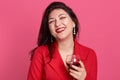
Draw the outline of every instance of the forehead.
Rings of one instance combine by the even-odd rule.
[[[62,14],[63,15],[69,16],[67,12],[65,10],[61,9],[54,9],[53,12],[52,10],[49,16],[50,19],[52,17],[53,18]]]

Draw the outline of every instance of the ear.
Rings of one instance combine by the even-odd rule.
[[[73,21],[73,28],[75,28],[75,23]]]

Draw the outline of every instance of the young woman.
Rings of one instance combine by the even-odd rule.
[[[79,26],[77,17],[76,16],[72,10],[72,9],[68,7],[68,6],[61,2],[54,2],[50,4],[46,9],[43,16],[40,30],[38,38],[38,47],[34,49],[32,56],[32,59],[29,71],[27,80],[97,80],[97,61],[95,52],[91,49],[87,47],[83,46],[77,42],[76,38],[76,34],[77,36]],[[71,65],[71,68],[68,67],[66,63],[66,59],[68,55],[79,55],[80,59],[79,63],[81,65],[79,66]]]

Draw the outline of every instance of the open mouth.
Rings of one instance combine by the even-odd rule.
[[[65,29],[65,27],[60,27],[62,28],[57,28],[56,31],[58,33],[60,33],[64,31]]]

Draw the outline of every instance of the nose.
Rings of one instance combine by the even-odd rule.
[[[57,27],[61,25],[61,21],[60,20],[56,20],[55,23],[56,28]]]

